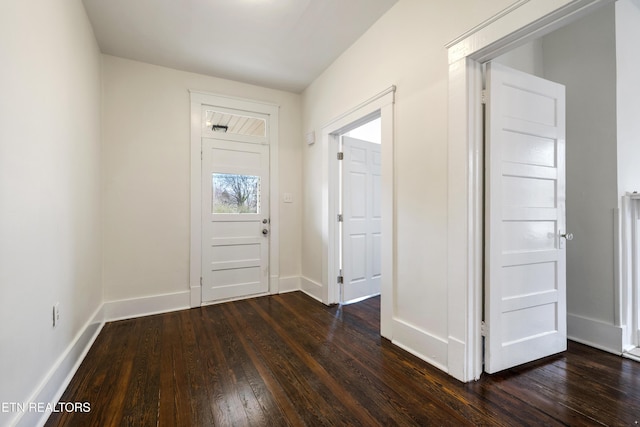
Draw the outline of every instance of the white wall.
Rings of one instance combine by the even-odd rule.
[[[493,60],[492,62],[496,62],[517,70],[537,76],[544,77],[544,64],[542,38],[539,38],[514,49]]]
[[[468,0],[454,2],[413,0],[401,0],[303,92],[303,128],[305,132],[313,130],[319,135],[324,125],[393,84],[397,85],[395,111],[395,173],[397,259],[394,292],[396,301],[394,317],[419,331],[419,338],[444,342],[447,338],[447,118],[448,62],[445,44],[507,6],[511,1],[480,2]],[[306,291],[320,298],[327,283],[323,283],[322,260],[326,246],[322,234],[322,190],[326,183],[322,182],[322,144],[315,144],[302,151],[304,189],[302,259],[303,284]],[[416,349],[416,341],[400,343],[411,349]]]
[[[618,177],[618,188],[620,197],[627,192],[640,191],[640,106],[640,43],[640,0],[617,0],[615,8],[616,32],[617,88],[617,105]]]
[[[280,276],[297,278],[300,274],[300,150],[304,144],[300,122],[300,95],[230,81],[103,55],[103,102],[104,231],[104,273],[105,301],[113,301],[189,291],[190,133],[190,106],[189,89],[264,101],[280,105],[280,136],[279,140],[280,192],[292,193],[294,202],[280,204]]]
[[[100,305],[102,296],[101,282],[100,138],[100,56],[94,36],[80,0],[49,1],[45,0],[3,0],[0,6],[0,193],[0,402],[25,402],[52,398],[56,390],[46,390],[46,375],[51,374]],[[12,423],[23,414],[0,412],[0,426]],[[59,301],[61,317],[58,327],[52,328],[52,305]],[[34,425],[32,415],[26,414],[27,424]]]
[[[376,144],[381,144],[381,118],[376,118],[378,119],[373,120],[346,133],[345,135],[353,138],[375,143]]]
[[[595,320],[608,325],[614,325],[614,214],[618,205],[617,180],[616,123],[616,48],[614,21],[614,5],[609,5],[543,38],[544,72],[546,78],[566,85],[567,105],[566,155],[567,161],[567,228],[576,237],[567,246],[567,304],[569,335],[581,339],[574,322],[583,319]]]

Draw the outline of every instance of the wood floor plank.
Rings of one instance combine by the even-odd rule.
[[[246,307],[242,304],[245,308],[241,313],[241,317],[251,320],[250,324],[246,323],[244,328],[250,335],[265,362],[280,381],[281,385],[308,425],[334,425],[341,422],[357,421],[326,384],[326,373],[314,371],[315,365],[310,366],[311,358],[299,351],[294,342],[290,337],[283,333],[283,328],[276,327],[271,323],[264,322],[265,318],[250,304]],[[234,304],[233,308],[239,309],[241,304]]]
[[[594,421],[572,408],[565,405],[558,399],[543,392],[538,385],[519,375],[510,375],[505,379],[498,374],[484,379],[481,385],[483,395],[487,400],[500,402],[503,406],[505,395],[518,402],[518,405],[530,408],[527,415],[519,413],[518,417],[521,424],[529,423],[534,420],[538,423],[542,423],[546,425],[564,425],[568,424],[572,426],[585,425],[594,425]],[[508,402],[505,408],[515,408],[515,404]]]
[[[368,425],[374,425],[378,419],[376,414],[372,414],[369,409],[376,406],[358,400],[354,394],[359,390],[355,387],[349,392],[334,376],[336,372],[326,363],[335,359],[331,356],[327,357],[322,340],[316,340],[313,345],[311,339],[313,331],[306,329],[301,331],[299,319],[289,316],[285,318],[278,316],[279,313],[268,313],[259,306],[264,301],[254,300],[250,301],[266,322],[282,336],[289,340],[289,345],[311,370],[316,377],[320,379],[333,395],[337,396],[341,403],[361,421]],[[341,369],[339,375],[344,379],[352,373],[353,369]],[[322,360],[318,360],[324,352],[325,355]]]
[[[396,375],[387,375],[382,379],[393,391],[396,397],[405,406],[410,407],[432,405],[436,405],[437,410],[428,412],[424,411],[412,411],[411,416],[418,425],[424,425],[429,422],[434,422],[436,417],[441,415],[451,422],[455,421],[458,417],[463,419],[457,422],[464,424],[463,420],[475,425],[482,419],[492,420],[492,424],[499,425],[497,420],[491,418],[491,413],[487,413],[485,409],[478,411],[471,406],[468,401],[461,400],[455,391],[451,393],[442,393],[441,383],[451,381],[445,374],[430,367],[428,371],[419,373],[424,377],[424,381],[407,381],[407,376],[415,377],[415,366],[412,362],[406,365],[402,362],[407,358],[424,365],[422,361],[381,339],[377,328],[370,328],[358,320],[362,315],[362,308],[366,308],[369,304],[359,304],[348,307],[346,316],[341,312],[336,314],[340,319],[340,324],[348,324],[350,328],[344,328],[344,337],[340,334],[332,333],[333,340],[339,341],[340,348],[356,351],[353,355],[354,359],[359,361],[374,372],[389,371]],[[334,327],[324,323],[316,323],[316,327],[320,330]],[[305,310],[298,310],[302,316],[309,310],[308,306]],[[322,317],[315,317],[315,322],[321,322]],[[422,418],[422,414],[429,414],[427,419]],[[429,398],[433,397],[434,401],[426,400],[425,395]],[[335,307],[335,311],[341,311],[340,307]],[[457,387],[462,387],[460,383],[455,382]],[[335,323],[335,316],[330,322]],[[407,366],[411,371],[404,371]],[[307,299],[307,303],[315,303]]]
[[[157,424],[157,419],[160,384],[160,341],[162,318],[157,315],[141,319],[141,330],[138,335],[137,350],[135,356],[131,358],[131,367],[130,378],[125,396],[122,418],[122,425],[131,426],[149,426]]]
[[[231,422],[233,424],[248,424],[252,422],[262,425],[267,425],[267,417],[264,412],[259,397],[256,393],[260,394],[261,385],[256,383],[257,374],[256,369],[237,336],[222,306],[217,306],[212,309],[205,311],[205,316],[210,322],[211,330],[216,331],[215,341],[220,343],[219,349],[221,361],[215,364],[219,366],[226,366],[228,375],[222,375],[227,381],[222,381],[224,394],[221,399],[229,404],[227,408],[229,412],[227,420],[220,420],[221,425]]]
[[[214,417],[213,408],[210,403],[212,398],[207,386],[207,380],[204,374],[201,353],[200,338],[198,334],[203,321],[202,316],[202,310],[198,309],[187,312],[183,319],[181,330],[182,336],[182,344],[184,348],[185,370],[187,377],[189,400],[191,408],[192,425],[197,426],[209,426],[214,425]]]
[[[91,413],[53,413],[46,426],[320,426],[324,425],[401,426],[501,426],[538,425],[603,426],[636,425],[640,420],[640,363],[571,342],[567,352],[491,375],[484,375],[479,381],[463,384],[379,336],[380,297],[350,305],[327,307],[299,292],[295,292],[110,323],[106,324],[60,400],[67,402],[91,402]]]
[[[199,336],[207,336],[207,341],[211,356],[205,359],[205,363],[208,382],[208,386],[213,397],[214,409],[214,416],[215,424],[220,426],[229,425],[248,425],[249,419],[238,392],[234,389],[233,378],[235,374],[229,360],[225,356],[223,337],[225,333],[220,322],[216,322],[207,316],[208,312],[205,312],[203,318],[203,331]]]
[[[171,313],[163,317],[163,328],[161,356],[161,380],[159,394],[158,426],[166,427],[179,426],[191,426],[190,406],[189,402],[190,396],[187,379],[186,364],[183,351],[180,329],[183,318],[183,313]]]
[[[334,328],[329,335],[314,332],[327,330],[331,324],[322,323],[320,318],[314,318],[316,327],[305,331],[303,320],[309,308],[302,305],[302,309],[294,310],[287,304],[282,304],[273,316],[276,321],[279,316],[295,316],[297,328],[294,332],[299,336],[314,340],[317,346],[327,346],[326,350],[316,352],[315,357],[327,359],[322,361],[330,371],[338,373],[336,377],[345,382],[345,388],[349,393],[359,394],[363,384],[368,393],[360,397],[364,406],[372,409],[377,420],[384,425],[391,423],[409,425],[412,421],[421,426],[428,420],[418,417],[407,408],[407,403],[412,406],[419,405],[426,407],[435,403],[412,391],[401,378],[388,376],[381,380],[379,374],[388,362],[380,349],[381,340],[378,333],[372,330],[370,335],[357,334],[351,329],[341,329],[339,334]],[[428,419],[434,423],[442,413],[443,418],[440,422],[456,421],[457,413],[447,413],[441,409],[433,412]],[[304,342],[307,346],[307,351],[313,352],[313,344]],[[466,419],[460,418],[458,422],[463,423]],[[368,349],[365,351],[357,351],[363,347]]]
[[[269,415],[272,425],[276,426],[280,425],[303,426],[305,423],[291,403],[285,392],[272,372],[265,364],[262,359],[256,351],[253,341],[249,337],[245,330],[241,328],[237,318],[233,314],[230,318],[230,323],[234,329],[239,340],[245,348],[248,356],[255,367],[260,379],[264,382],[261,388],[259,381],[255,380],[255,387],[260,387],[260,400],[265,411]],[[232,314],[232,306],[224,308],[228,313]]]

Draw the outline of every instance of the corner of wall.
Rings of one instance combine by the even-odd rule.
[[[88,321],[75,337],[63,353],[53,365],[37,388],[25,404],[54,404],[58,402],[105,324],[103,307],[101,304]],[[10,424],[17,426],[43,426],[51,413],[38,411],[25,410],[19,413]]]
[[[289,277],[280,277],[279,282],[278,293],[283,293],[292,292],[296,291],[301,290],[301,276],[291,276]]]
[[[320,302],[323,302],[322,298],[323,288],[322,284],[314,281],[306,277],[302,276],[300,279],[300,290],[309,296],[315,299]]]

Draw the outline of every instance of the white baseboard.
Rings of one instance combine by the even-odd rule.
[[[56,361],[43,380],[30,397],[27,402],[33,403],[54,404],[58,402],[104,325],[103,317],[104,317],[102,304],[78,333],[62,355]],[[16,426],[43,426],[49,417],[49,412],[26,411],[18,414],[9,424]]]
[[[637,362],[640,362],[640,348],[636,347],[632,348],[624,351],[622,355],[623,357],[628,358]]]
[[[280,277],[279,282],[279,288],[278,293],[285,293],[290,292],[297,291],[301,289],[301,280],[300,276],[291,276],[289,277]]]
[[[465,366],[466,344],[462,341],[449,335],[448,339],[447,358],[448,373],[460,381],[469,381],[473,378],[468,378]]]
[[[276,275],[271,275],[269,279],[269,290],[268,294],[277,294],[281,292],[279,292],[280,286],[280,277]]]
[[[312,298],[313,298],[320,302],[323,302],[322,296],[322,292],[323,288],[322,284],[316,282],[303,276],[300,279],[300,290]]]
[[[567,334],[569,339],[587,345],[618,355],[622,354],[624,328],[587,318],[571,314],[567,314]]]
[[[448,373],[447,361],[448,353],[448,345],[447,341],[398,319],[393,319],[393,343],[423,360]]]
[[[108,301],[104,303],[105,321],[111,321],[127,319],[187,309],[191,308],[191,291],[186,291],[169,294],[165,294],[146,297],[114,301]]]
[[[193,308],[200,307],[201,305],[201,286],[197,286],[195,287],[191,287],[190,290],[190,307]]]

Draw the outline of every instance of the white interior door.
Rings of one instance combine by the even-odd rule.
[[[380,294],[381,282],[381,148],[378,144],[342,136],[343,150],[342,172],[343,180],[343,256],[342,260],[343,280],[341,302],[349,302]]]
[[[269,145],[259,144],[221,138],[202,138],[202,209],[203,236],[202,241],[202,302],[208,302],[239,298],[269,292]]]
[[[565,188],[565,91],[564,86],[496,64],[487,65],[486,156],[485,305],[486,341],[485,350],[485,371],[492,373],[566,350],[566,313]]]

